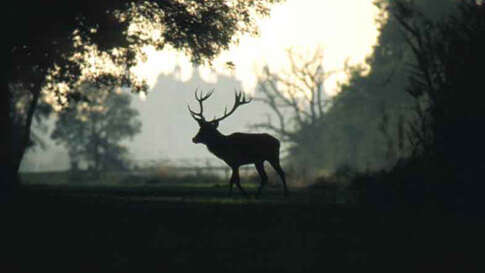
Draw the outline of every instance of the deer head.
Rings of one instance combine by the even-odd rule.
[[[188,109],[191,115],[199,124],[200,128],[196,136],[192,139],[194,143],[200,143],[207,144],[213,142],[217,137],[221,135],[217,129],[220,121],[221,121],[229,116],[234,113],[237,108],[242,105],[251,102],[251,99],[247,99],[243,92],[235,92],[235,101],[232,109],[228,112],[227,106],[225,109],[224,114],[221,118],[215,118],[210,121],[206,120],[203,114],[203,102],[209,98],[213,94],[213,90],[204,95],[202,91],[198,92],[197,88],[195,91],[195,98],[197,102],[198,100],[200,111],[198,112],[193,111],[188,105]]]

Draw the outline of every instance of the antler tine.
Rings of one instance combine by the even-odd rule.
[[[194,119],[194,120],[199,121],[204,120],[204,117],[200,114],[193,111],[191,109],[189,105],[187,105],[187,107],[191,115]]]
[[[236,102],[240,105],[248,103],[252,101],[252,98],[247,99],[246,96],[246,94],[244,92],[235,90],[235,97]]]
[[[203,120],[201,121],[205,121],[205,119],[203,115],[203,101],[204,101],[210,97],[213,94],[214,90],[215,89],[210,90],[206,95],[204,95],[202,90],[201,89],[198,93],[199,89],[197,87],[194,93],[194,96],[196,100],[199,104],[200,110],[199,112],[196,112],[191,109],[189,105],[188,104],[188,109],[193,117],[195,119],[198,121]]]
[[[212,89],[205,95],[203,95],[203,91],[201,89],[200,91],[200,95],[198,95],[198,89],[196,89],[195,93],[195,97],[197,101],[202,102],[209,98],[213,93],[214,91],[214,89]]]
[[[220,118],[214,118],[213,121],[217,121],[218,122],[226,118],[232,114],[238,107],[244,104],[250,103],[252,101],[251,97],[250,99],[247,99],[245,93],[241,91],[238,92],[236,89],[235,96],[235,100],[234,104],[232,108],[228,113],[227,111],[227,107],[225,107],[224,115]]]
[[[187,105],[187,107],[190,113],[194,116],[200,116],[201,114],[196,112],[191,109],[189,105]]]

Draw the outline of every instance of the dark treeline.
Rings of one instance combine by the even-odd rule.
[[[292,74],[288,80],[266,69],[260,79],[259,92],[261,98],[274,112],[276,119],[256,126],[275,131],[283,139],[291,143],[290,156],[293,162],[314,169],[335,170],[341,168],[349,168],[362,171],[389,168],[400,158],[409,156],[412,149],[406,129],[416,115],[414,108],[416,100],[406,89],[412,66],[415,61],[412,48],[408,45],[401,25],[391,10],[395,1],[383,1],[375,2],[381,11],[378,21],[380,25],[380,35],[373,54],[367,58],[367,62],[371,69],[369,73],[364,73],[364,67],[347,67],[347,72],[351,75],[350,82],[341,87],[342,91],[335,98],[328,98],[322,89],[322,84],[333,73],[326,71],[321,62],[324,52],[317,50],[313,58],[305,59],[291,51],[289,53]],[[416,9],[423,12],[423,16],[433,21],[445,17],[457,7],[455,1],[441,1],[438,5],[433,1],[421,1]]]
[[[461,1],[454,13],[441,20],[434,21],[421,12],[419,7],[406,3],[396,2],[391,8],[391,12],[400,25],[408,46],[413,52],[413,62],[408,72],[409,80],[406,90],[416,101],[414,113],[416,117],[410,125],[409,131],[412,153],[408,161],[398,165],[391,171],[390,175],[398,178],[393,182],[404,188],[404,196],[421,196],[423,202],[436,202],[448,206],[464,206],[479,209],[480,198],[477,193],[483,191],[484,164],[483,153],[485,152],[483,123],[485,119],[482,71],[485,58],[485,6],[474,1]]]
[[[453,206],[465,199],[470,201],[478,199],[470,196],[481,191],[484,166],[484,138],[483,75],[485,28],[484,5],[475,1],[410,1],[390,1],[382,0],[375,3],[382,11],[379,19],[380,35],[373,54],[367,61],[371,69],[367,74],[362,67],[347,67],[351,77],[350,82],[342,86],[342,91],[334,98],[326,98],[321,88],[322,83],[330,74],[325,72],[319,60],[321,53],[317,51],[313,59],[303,60],[301,67],[295,60],[299,57],[290,51],[289,55],[294,81],[288,81],[266,69],[260,78],[259,99],[268,105],[276,119],[255,126],[274,131],[290,144],[288,160],[301,169],[308,168],[313,170],[313,175],[324,174],[330,171],[337,175],[355,174],[354,184],[372,203],[386,198],[388,202],[403,201],[440,203]]]
[[[410,73],[410,66],[415,62],[412,49],[408,45],[401,26],[392,10],[397,1],[375,1],[381,12],[379,21],[380,27],[380,35],[373,54],[368,58],[367,63],[372,67],[368,74],[362,76],[362,68],[356,67],[348,69],[352,76],[350,82],[342,87],[342,91],[335,99],[325,121],[330,127],[326,130],[327,136],[322,141],[328,149],[327,153],[322,154],[324,162],[335,168],[346,166],[360,170],[373,170],[391,167],[399,158],[409,156],[411,148],[406,130],[407,125],[412,121],[415,115],[413,108],[416,101],[406,90]],[[446,16],[455,8],[456,1],[442,1],[438,4],[434,1],[420,1],[416,9],[431,20],[437,20]]]
[[[467,206],[475,207],[479,199],[477,193],[483,189],[484,153],[484,134],[483,123],[485,119],[483,100],[482,66],[484,62],[485,34],[485,7],[473,1],[441,1],[439,6],[433,1],[393,1],[389,3],[381,1],[381,8],[388,13],[388,18],[382,26],[379,44],[370,60],[372,70],[368,76],[355,75],[337,98],[328,116],[338,124],[331,134],[347,130],[347,138],[343,138],[344,145],[338,149],[340,160],[336,161],[368,172],[355,179],[354,183],[365,188],[366,197],[369,202],[402,202],[406,204],[421,205],[425,203],[448,207]],[[377,167],[386,167],[384,171],[368,173]]]

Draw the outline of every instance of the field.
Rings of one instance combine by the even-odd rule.
[[[185,185],[129,186],[63,186],[27,185],[22,188],[19,198],[2,212],[2,247],[5,251],[0,262],[0,272],[244,272],[354,272],[366,270],[394,272],[471,272],[480,266],[481,252],[475,250],[483,248],[483,222],[476,217],[458,216],[431,209],[421,210],[364,208],[344,202],[320,188],[293,188],[289,199],[283,198],[279,187],[268,187],[261,199],[245,199],[235,191],[234,197],[229,199],[225,185],[213,184],[195,185],[190,183]],[[255,185],[246,185],[249,191],[255,192]]]

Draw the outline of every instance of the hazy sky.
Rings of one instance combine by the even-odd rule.
[[[147,79],[152,88],[145,101],[135,99],[133,106],[139,110],[142,123],[142,132],[127,144],[133,159],[188,158],[215,158],[201,145],[195,145],[190,141],[199,128],[190,117],[186,108],[187,103],[193,104],[193,90],[198,87],[204,89],[215,88],[216,92],[207,104],[210,116],[222,113],[225,105],[233,105],[233,88],[240,88],[250,93],[254,93],[258,71],[267,63],[273,72],[286,70],[288,66],[286,50],[292,48],[298,53],[309,56],[317,47],[324,50],[324,66],[326,70],[342,69],[346,60],[353,64],[362,64],[367,56],[372,53],[378,34],[375,20],[378,13],[371,0],[287,0],[287,2],[274,6],[270,18],[260,19],[260,37],[242,37],[239,45],[224,53],[214,61],[213,68],[201,67],[198,73],[193,74],[193,67],[188,58],[169,49],[159,53],[147,48],[148,57],[147,62],[136,68],[138,73]],[[264,105],[254,102],[239,109],[234,115],[223,122],[220,127],[221,131],[226,134],[236,131],[249,131],[247,125],[265,120],[267,111]],[[45,152],[38,149],[29,153],[25,161],[37,164],[37,170],[67,169],[69,161],[65,149],[48,142],[48,148]],[[330,93],[336,93],[336,80],[345,80],[345,74],[341,73],[326,81],[326,90]],[[231,71],[224,64],[229,61],[235,64],[235,69]],[[174,69],[178,64],[180,71],[174,74]]]
[[[364,62],[366,57],[370,54],[378,36],[378,32],[375,20],[379,10],[372,4],[373,0],[289,0],[273,7],[270,17],[259,19],[260,35],[256,37],[246,36],[242,37],[239,44],[227,52],[222,53],[214,62],[213,67],[201,67],[200,72],[203,79],[210,82],[217,82],[217,76],[214,71],[220,74],[232,75],[241,81],[245,91],[251,93],[256,87],[257,74],[266,63],[272,71],[285,70],[288,66],[286,50],[292,47],[298,54],[309,55],[318,47],[322,48],[324,52],[324,66],[326,70],[341,70],[347,58],[350,64],[359,64]],[[181,80],[189,80],[192,73],[192,66],[188,58],[169,49],[160,52],[147,48],[148,58],[146,63],[138,67],[136,71],[147,79],[151,86],[155,85],[156,77],[161,73],[170,73],[178,63],[182,67]],[[336,92],[336,80],[346,80],[343,72],[327,81],[327,90],[331,93]],[[235,64],[234,71],[229,70],[225,64],[228,60]]]

